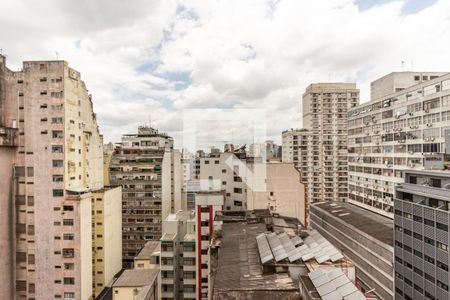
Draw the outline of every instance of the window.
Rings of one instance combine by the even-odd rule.
[[[429,263],[434,264],[435,262],[436,261],[432,258],[426,255],[424,255],[424,260],[428,262]]]
[[[436,227],[439,229],[444,231],[448,231],[448,225],[437,222],[436,223]]]
[[[64,191],[61,189],[54,189],[53,192],[53,197],[63,197],[64,195]]]
[[[434,227],[434,221],[430,220],[425,218],[424,221],[425,224],[430,226]]]
[[[74,263],[64,263],[64,269],[67,270],[74,270]]]
[[[65,233],[67,234],[63,234],[63,239],[66,240],[74,240],[74,234],[72,233]]]
[[[63,167],[63,160],[53,160],[52,162],[52,166],[55,167]]]
[[[74,211],[74,206],[70,205],[64,205],[63,208],[64,211]]]
[[[63,118],[61,117],[53,117],[52,120],[52,122],[50,123],[55,124],[62,124],[63,122]]]
[[[242,188],[234,188],[234,193],[242,194]]]
[[[63,182],[63,175],[52,175],[53,181],[54,182]]]
[[[226,169],[222,169],[222,173],[226,173]]]
[[[437,267],[438,267],[446,271],[450,270],[448,269],[448,265],[445,264],[439,261],[436,262]]]
[[[74,256],[74,249],[70,248],[64,248],[63,251],[63,257],[66,258],[73,258]]]
[[[75,281],[73,277],[64,277],[64,284],[68,285],[72,285],[75,284]]]
[[[63,219],[63,225],[66,226],[73,226],[74,222],[73,223],[73,219]]]
[[[209,164],[209,160],[205,160],[204,162],[205,164]]]
[[[63,138],[63,132],[61,131],[52,131],[52,138],[56,138],[60,139]]]
[[[27,167],[27,176],[29,177],[33,177],[34,175],[34,168],[32,167]]]
[[[426,243],[430,245],[433,245],[434,247],[435,242],[434,240],[427,237],[424,237],[425,244]]]
[[[61,145],[52,145],[52,153],[63,153],[63,146]]]
[[[446,291],[448,291],[449,290],[448,285],[441,282],[442,281],[437,280],[437,286],[445,290]]]
[[[64,298],[67,299],[74,299],[75,297],[75,293],[73,292],[64,292]]]
[[[438,242],[436,242],[436,247],[442,250],[447,251],[448,251],[448,245]]]
[[[215,164],[219,164],[219,160],[215,160],[214,162]]]

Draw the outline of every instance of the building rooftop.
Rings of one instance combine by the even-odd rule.
[[[257,223],[249,224],[246,222],[233,222],[222,224],[222,241],[221,248],[219,252],[217,272],[213,288],[219,292],[230,290],[236,291],[269,290],[297,290],[297,289],[288,273],[283,273],[263,274],[260,262],[256,239],[256,235],[267,231],[266,227],[264,223]]]
[[[170,241],[175,240],[173,239],[177,236],[176,235],[175,233],[166,233],[162,236],[161,241],[167,240],[165,241]]]
[[[148,241],[135,258],[135,259],[140,260],[146,260],[151,258],[152,254],[153,254],[156,252],[160,252],[161,247],[160,246],[160,241]]]
[[[155,281],[159,273],[159,269],[126,269],[119,278],[113,285],[113,287],[138,287],[150,285]]]
[[[184,238],[184,241],[195,241],[196,237],[195,234],[186,234]]]
[[[323,210],[344,222],[353,226],[357,229],[380,241],[393,247],[393,220],[388,218],[350,204],[342,202],[321,202],[312,205]]]

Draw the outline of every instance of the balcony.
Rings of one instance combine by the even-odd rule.
[[[17,147],[18,145],[18,140],[17,136],[18,130],[17,128],[12,128],[8,127],[0,126],[0,147]]]

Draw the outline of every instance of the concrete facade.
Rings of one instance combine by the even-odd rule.
[[[212,191],[225,191],[225,197],[224,210],[245,210],[247,205],[246,201],[247,197],[247,186],[243,179],[245,177],[246,167],[246,160],[238,158],[234,153],[226,152],[225,153],[220,152],[216,153],[212,153],[208,156],[198,157],[196,159],[196,178],[199,182],[201,190]],[[243,166],[243,168],[239,168],[238,164]]]
[[[429,80],[432,80],[440,76],[446,74],[442,72],[412,72],[408,71],[406,72],[393,72],[378,79],[372,82],[371,83],[371,90],[370,99],[377,99],[401,91],[414,85],[416,85]]]
[[[114,188],[106,188],[92,193],[92,228],[93,272],[93,276],[92,287],[95,295],[99,295],[104,288],[122,268],[122,237],[120,233],[122,230],[122,187],[116,187]]]
[[[8,223],[3,228],[8,232],[0,245],[10,261],[4,265],[11,270],[1,273],[5,280],[1,282],[0,299],[53,299],[57,298],[92,299],[92,192],[103,188],[103,168],[102,139],[92,107],[92,100],[80,75],[64,61],[40,61],[24,62],[22,70],[13,72],[6,68],[4,57],[0,58],[0,148],[2,164],[0,176],[5,187],[0,194],[4,214]]]
[[[395,230],[395,299],[450,299],[449,288],[450,284],[449,277],[449,268],[450,260],[449,249],[450,191],[450,171],[433,171],[405,170],[405,182],[397,186],[394,204],[395,212],[394,216]]]
[[[437,167],[442,168],[443,153],[450,153],[450,87],[450,75],[448,74],[421,83],[360,105],[350,110],[348,114],[348,130],[349,202],[386,216],[393,218],[393,208],[394,186],[404,181],[404,169],[421,169]]]
[[[377,296],[382,299],[394,299],[393,258],[393,223],[391,219],[379,215],[350,204],[344,203],[337,203],[324,202],[311,205],[310,210],[310,225],[319,232],[331,243],[337,248],[343,252],[341,253],[352,262],[356,269],[356,277],[358,285],[365,291],[371,291]]]
[[[305,187],[301,182],[300,173],[291,163],[278,163],[274,162],[265,164],[266,170],[265,175],[266,191],[256,191],[249,189],[247,193],[247,206],[249,210],[268,209],[273,213],[278,214],[282,216],[294,218],[298,220],[304,225],[306,225],[306,210]],[[247,164],[250,170],[253,170],[254,164]]]
[[[174,212],[181,201],[182,170],[180,154],[173,149],[173,139],[165,134],[148,127],[140,127],[136,134],[123,135],[121,143],[116,147],[110,163],[110,183],[115,186],[122,186],[123,206],[122,224],[123,228],[123,255],[124,265],[128,267],[132,265],[134,258],[148,240],[159,240],[161,236],[161,227],[162,221],[169,213]]]
[[[298,166],[302,165],[302,171],[306,176],[302,176],[302,180],[306,185],[308,202],[312,203],[320,201],[345,201],[348,195],[347,186],[347,112],[359,103],[359,91],[354,83],[319,83],[308,86],[304,94],[302,103],[303,111],[303,127],[308,130],[311,138],[306,138],[307,145],[301,145],[308,150],[308,163],[304,166],[300,162],[302,155],[302,151],[293,152],[293,161],[299,161]]]

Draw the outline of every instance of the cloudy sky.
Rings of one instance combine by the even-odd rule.
[[[3,0],[0,15],[0,47],[7,56],[9,68],[18,69],[23,60],[45,60],[62,58],[80,72],[93,96],[94,105],[105,141],[119,142],[121,134],[134,132],[137,126],[149,124],[174,136],[177,145],[181,146],[184,112],[194,110],[202,119],[203,147],[219,144],[241,135],[246,137],[251,126],[244,115],[252,116],[252,110],[264,111],[268,138],[280,141],[282,130],[301,127],[301,95],[308,84],[314,82],[343,81],[356,82],[361,90],[361,102],[369,100],[369,82],[392,71],[401,71],[403,60],[405,70],[450,71],[450,0],[329,0],[311,1],[289,0],[132,0],[128,1],[86,0],[73,1],[49,0]],[[210,113],[218,109],[235,110],[242,120],[233,124],[227,120],[205,121]],[[217,114],[210,114],[214,120]]]

